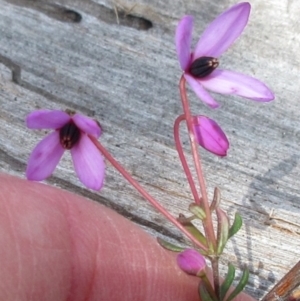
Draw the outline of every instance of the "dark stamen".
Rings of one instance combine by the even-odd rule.
[[[80,137],[80,131],[76,125],[72,122],[70,122],[63,126],[60,130],[60,142],[63,148],[68,149],[70,149],[79,141]]]
[[[219,63],[217,58],[209,57],[200,57],[193,62],[189,70],[192,75],[197,78],[202,78],[207,76],[210,74],[218,67]]]

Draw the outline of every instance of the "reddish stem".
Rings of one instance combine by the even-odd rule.
[[[182,144],[180,139],[179,130],[180,123],[184,120],[186,120],[185,115],[181,115],[176,118],[174,125],[174,135],[175,145],[180,159],[185,173],[190,186],[191,191],[193,195],[193,197],[196,203],[200,204],[200,199],[190,170],[188,165],[183,151]]]
[[[144,190],[137,181],[133,179],[129,173],[115,160],[112,156],[100,143],[95,137],[89,135],[89,137],[98,149],[104,156],[122,175],[140,194],[160,212],[170,221],[182,232],[197,246],[202,250],[207,251],[207,247],[202,244],[177,221],[163,206],[159,204],[157,200],[152,197],[148,192]]]
[[[215,257],[211,259],[211,263],[213,274],[214,291],[216,295],[218,300],[220,300],[220,287],[219,270],[219,257]]]
[[[198,151],[198,147],[196,143],[195,138],[193,126],[193,118],[191,114],[187,98],[185,85],[186,81],[184,76],[182,76],[180,82],[180,92],[182,103],[183,108],[185,116],[190,139],[191,147],[192,154],[197,175],[201,192],[201,204],[206,214],[206,218],[203,222],[203,226],[209,243],[211,243],[213,250],[216,250],[216,239],[213,227],[210,209],[206,188],[205,182],[200,161],[200,157]]]

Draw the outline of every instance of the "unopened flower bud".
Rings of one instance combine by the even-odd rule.
[[[197,251],[193,249],[187,249],[177,255],[177,262],[179,266],[182,270],[188,274],[196,276],[199,276],[205,272],[206,262],[204,256],[202,255]]]
[[[220,156],[227,156],[227,151],[229,147],[229,142],[225,134],[219,125],[213,120],[205,116],[194,116],[193,121],[194,131],[197,141],[202,147],[210,152]]]

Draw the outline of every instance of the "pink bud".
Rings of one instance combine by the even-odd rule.
[[[182,270],[188,274],[197,276],[203,272],[206,266],[206,262],[204,256],[202,255],[197,251],[193,249],[187,249],[177,255],[177,262],[179,266]]]
[[[197,141],[202,147],[210,152],[220,156],[227,156],[227,151],[229,147],[229,142],[225,134],[222,130],[220,126],[213,120],[205,116],[197,116],[193,118],[194,130]]]

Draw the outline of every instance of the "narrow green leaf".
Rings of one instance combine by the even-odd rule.
[[[226,301],[230,301],[232,300],[243,290],[247,283],[249,278],[249,271],[246,267],[241,278],[238,285],[236,287],[226,300]]]
[[[170,251],[177,252],[181,252],[186,249],[181,247],[180,247],[166,241],[158,237],[157,240],[160,245],[164,248]]]
[[[200,242],[204,245],[205,245],[206,247],[207,243],[205,236],[202,233],[197,227],[193,225],[191,221],[188,219],[182,214],[181,214],[177,220],[181,223],[184,228],[190,233]]]
[[[224,281],[223,282],[220,288],[220,294],[221,300],[223,300],[227,293],[229,288],[232,284],[235,276],[235,270],[234,266],[230,263],[228,265],[228,271]]]
[[[205,219],[206,217],[205,211],[204,211],[202,207],[195,203],[193,203],[189,205],[189,211],[191,212],[197,217],[201,220]]]
[[[235,216],[234,221],[232,225],[229,230],[229,232],[228,239],[237,233],[240,229],[242,225],[242,218],[239,213],[235,213]]]
[[[229,228],[229,220],[227,215],[224,211],[219,208],[216,208],[217,219],[218,223],[217,234],[217,254],[222,254],[224,248],[228,240]]]
[[[198,291],[201,301],[216,301],[216,298],[212,297],[209,293],[203,282],[200,282],[199,284]]]
[[[218,187],[215,187],[214,192],[213,200],[210,206],[210,211],[213,212],[217,207],[218,209],[221,201],[221,195],[220,191]]]

